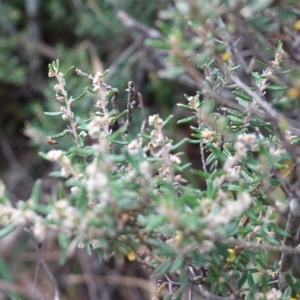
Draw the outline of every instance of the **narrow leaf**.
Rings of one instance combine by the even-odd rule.
[[[286,87],[288,86],[280,86],[268,85],[267,88],[267,90],[278,91],[282,91],[288,88]]]
[[[247,101],[252,101],[252,97],[249,96],[243,93],[238,91],[235,91],[232,93],[239,97]]]
[[[165,127],[174,116],[175,115],[169,115],[168,117],[163,123],[162,127]]]
[[[41,185],[42,183],[40,179],[37,179],[35,183],[33,188],[32,191],[30,198],[31,199],[35,202],[33,203],[38,203],[40,197],[41,189]]]
[[[0,229],[0,239],[4,237],[14,231],[17,228],[13,225],[8,225],[4,227],[5,228]]]
[[[75,66],[71,66],[64,75],[63,77],[65,78],[71,71],[75,69]]]
[[[187,123],[195,119],[197,116],[193,115],[195,116],[192,116],[182,119],[177,122],[177,124],[182,124]]]
[[[88,91],[85,91],[76,98],[71,100],[71,103],[74,103],[81,99],[87,92]]]
[[[60,116],[64,114],[65,113],[60,111],[58,112],[44,112],[45,115],[54,116]]]
[[[53,139],[55,139],[63,137],[69,134],[70,133],[67,129],[66,131],[64,131],[60,133],[56,134],[50,137]]]
[[[161,276],[165,274],[170,268],[172,264],[172,261],[170,260],[168,260],[164,262],[157,266],[157,267],[154,272],[155,275],[157,276]]]

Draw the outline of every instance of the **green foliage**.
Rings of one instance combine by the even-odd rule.
[[[135,96],[133,83],[129,81],[127,91],[127,109],[119,108],[116,99],[119,91],[106,83],[117,76],[106,71],[90,75],[86,71],[87,58],[83,50],[78,52],[79,68],[67,67],[69,62],[57,60],[49,65],[49,77],[55,78],[54,89],[45,91],[52,100],[44,115],[40,106],[37,118],[48,132],[48,142],[56,148],[39,153],[42,157],[56,164],[56,170],[49,175],[62,179],[57,184],[55,196],[42,196],[41,181],[37,180],[29,200],[12,206],[5,192],[4,184],[0,185],[0,220],[3,226],[0,230],[0,238],[8,235],[19,226],[25,226],[36,242],[45,242],[47,230],[54,232],[62,250],[61,261],[74,252],[76,247],[85,248],[89,255],[96,253],[100,263],[110,258],[134,260],[148,267],[155,278],[162,277],[162,285],[150,296],[156,296],[162,292],[164,286],[169,286],[167,298],[181,298],[185,291],[191,296],[196,290],[203,299],[242,299],[286,299],[299,293],[298,279],[294,278],[288,263],[289,255],[298,253],[295,242],[298,229],[299,192],[284,184],[284,178],[298,166],[298,138],[294,135],[285,101],[289,96],[286,92],[288,85],[282,76],[289,75],[290,66],[284,64],[284,45],[280,42],[268,41],[265,36],[280,30],[281,20],[293,25],[298,8],[292,5],[285,7],[286,14],[282,14],[277,4],[270,1],[248,1],[240,9],[238,1],[222,1],[222,5],[216,6],[208,1],[177,1],[166,10],[160,12],[158,25],[162,32],[162,38],[146,40],[146,45],[169,50],[164,76],[173,79],[182,74],[189,76],[200,89],[196,95],[186,96],[186,101],[177,105],[190,113],[176,121],[179,126],[190,124],[191,135],[174,144],[164,131],[174,115],[169,115],[165,121],[157,114],[145,118],[141,112],[140,132],[136,135],[132,125],[135,118],[134,102]],[[84,19],[76,28],[78,35],[86,33],[90,23],[97,17],[108,29],[114,2],[106,1],[102,9],[81,15]],[[183,164],[177,148],[196,143],[203,170],[193,170],[189,164]],[[242,27],[246,39],[255,34],[257,51],[248,62],[241,49],[250,46],[234,37]],[[282,206],[292,207],[286,228],[281,227],[277,222]],[[204,189],[188,182],[183,173],[187,169],[206,184]],[[281,252],[281,264],[268,258],[269,251]],[[82,1],[75,1],[75,8],[80,12],[83,8]],[[147,260],[139,254],[142,248],[147,250]],[[53,1],[47,8],[56,9],[59,2]],[[94,39],[97,31],[96,27],[88,35]],[[52,17],[62,20],[65,6],[61,14]],[[177,286],[179,291],[176,297],[172,286]],[[280,111],[274,108],[278,102],[282,104]],[[119,129],[111,129],[117,120]],[[140,1],[136,13],[140,12]]]

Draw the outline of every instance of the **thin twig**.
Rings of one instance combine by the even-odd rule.
[[[10,167],[15,174],[19,174],[19,176],[22,176],[21,179],[25,184],[31,185],[33,184],[33,180],[26,170],[22,168],[17,159],[12,149],[8,140],[0,128],[0,146],[5,157]]]
[[[287,246],[295,247],[299,245],[299,240],[298,235],[299,237],[300,219],[300,189],[296,186],[292,192],[292,199],[289,205],[289,212],[288,219],[285,230],[291,235],[289,236],[285,236],[283,243],[284,246],[289,247]],[[295,253],[291,253],[283,252],[281,256],[279,267],[279,280],[278,285],[281,290],[284,290],[287,286],[286,280],[285,278],[285,274],[289,273],[291,274]],[[297,186],[299,186],[300,179],[298,179]],[[299,173],[299,166],[297,166],[298,171]]]
[[[114,93],[112,99],[111,98],[112,107],[114,110],[117,116],[118,115],[120,114],[120,111],[118,107],[117,101],[119,96],[119,92],[118,89],[114,88],[113,91]],[[118,122],[120,126],[124,126],[125,123],[123,117],[122,117],[118,119]]]
[[[144,290],[148,292],[151,296],[155,296],[156,292],[156,288],[153,284],[146,280],[134,277],[124,276],[112,276],[108,275],[104,276],[100,276],[78,275],[67,275],[66,278],[66,283],[69,284],[75,284],[86,283],[91,280],[95,280],[98,284],[105,284],[110,285],[123,286],[127,287],[130,286],[139,288]]]
[[[54,287],[54,300],[60,300],[60,295],[59,290],[58,283],[56,279],[50,270],[44,259],[37,241],[36,240],[31,230],[28,229],[26,230],[30,235],[38,257],[38,259],[43,268],[49,279],[52,283]]]
[[[144,103],[142,94],[139,91],[137,94],[139,103],[139,107],[141,111],[142,122],[140,132],[142,134],[144,133],[146,129],[148,124],[147,121],[145,111]],[[141,147],[143,143],[143,139],[141,135],[140,140],[140,145]]]
[[[125,125],[124,134],[128,134],[130,126],[131,126],[133,113],[133,109],[135,104],[134,97],[135,90],[134,89],[134,83],[131,81],[129,81],[128,84],[128,89],[125,90],[128,92],[127,107],[127,119]]]
[[[125,12],[123,11],[119,11],[117,15],[117,16],[124,25],[129,28],[133,28],[140,32],[142,34],[147,37],[164,39],[160,32],[155,29],[145,25],[132,18],[132,17]]]

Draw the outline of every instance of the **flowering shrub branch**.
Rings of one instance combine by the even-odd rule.
[[[119,17],[126,25],[153,39],[147,43],[156,43],[169,51],[169,65],[177,64],[199,88],[198,94],[186,96],[186,103],[178,103],[182,110],[188,111],[188,116],[177,120],[178,125],[188,124],[193,134],[176,143],[168,136],[166,128],[173,116],[164,120],[157,114],[146,117],[142,95],[136,92],[132,80],[127,85],[127,105],[125,111],[118,111],[119,91],[105,83],[107,72],[90,75],[76,68],[76,73],[91,85],[78,98],[69,97],[66,89],[69,72],[61,72],[58,60],[49,65],[49,77],[55,77],[58,83],[54,87],[56,98],[63,105],[59,111],[45,113],[50,118],[61,118],[68,122],[63,131],[48,137],[48,142],[56,148],[39,155],[56,164],[59,171],[49,174],[60,179],[63,187],[57,199],[43,199],[41,191],[41,181],[37,181],[29,200],[18,202],[15,207],[9,201],[3,183],[0,187],[0,220],[3,227],[0,231],[0,238],[20,227],[28,228],[37,243],[45,242],[50,231],[55,235],[67,259],[79,248],[85,248],[89,254],[97,253],[101,263],[110,259],[133,261],[148,272],[149,282],[137,280],[135,285],[147,291],[150,296],[168,299],[180,299],[187,295],[188,299],[250,299],[288,299],[300,293],[300,280],[293,273],[294,259],[299,253],[299,203],[298,177],[294,185],[284,185],[284,178],[294,171],[298,174],[299,140],[291,122],[273,102],[284,102],[286,86],[276,84],[282,80],[277,73],[285,71],[283,42],[271,46],[272,60],[267,64],[252,58],[249,63],[237,48],[237,43],[231,47],[231,36],[222,19],[227,15],[219,11],[200,10],[195,1],[177,2],[181,14],[171,10],[161,14],[166,18],[174,17],[195,40],[192,46],[177,27],[171,28],[167,37],[131,19],[129,15],[120,12]],[[183,164],[182,153],[177,151],[188,144],[196,144],[202,169],[192,169],[191,163]],[[87,93],[92,93],[97,99],[88,119],[83,120],[73,107],[83,101]],[[139,134],[135,136],[131,131],[135,115],[137,101],[143,115]],[[248,3],[238,14],[237,21],[260,12]],[[71,137],[73,145],[64,151],[57,140]],[[190,174],[205,181],[205,189],[189,182]],[[194,50],[204,47],[209,51],[197,60]],[[286,207],[290,209],[284,224],[280,225],[276,218],[283,218]],[[116,279],[107,276],[103,281],[108,284]],[[279,257],[268,257],[273,250]],[[204,24],[197,23],[195,12]],[[221,8],[230,12],[228,3]],[[112,129],[117,121],[120,128]],[[242,22],[241,29],[249,23]],[[218,24],[219,32],[212,24]]]

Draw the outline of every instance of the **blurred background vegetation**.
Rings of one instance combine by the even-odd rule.
[[[156,67],[151,70],[147,64],[152,63],[146,61],[145,50],[142,46],[146,36],[124,26],[117,15],[119,11],[126,11],[136,20],[146,25],[155,26],[158,12],[170,5],[169,1],[141,1],[85,0],[64,1],[56,0],[47,1],[33,0],[17,1],[0,1],[0,60],[1,66],[0,71],[1,131],[0,176],[5,179],[8,190],[14,200],[25,199],[29,196],[34,179],[41,177],[45,171],[45,163],[37,156],[35,148],[28,148],[29,144],[36,146],[44,150],[51,147],[47,143],[46,137],[54,134],[64,127],[63,121],[59,121],[55,126],[49,126],[52,120],[43,115],[43,111],[52,111],[60,107],[54,99],[55,94],[53,89],[54,83],[47,75],[48,63],[59,58],[62,70],[66,70],[73,65],[85,72],[94,74],[98,71],[111,69],[106,82],[120,90],[120,107],[124,108],[126,104],[126,88],[129,80],[134,80],[136,91],[142,93],[146,106],[165,115],[169,113],[170,108],[175,102],[174,83],[158,78]],[[84,91],[89,82],[78,76],[69,76],[67,86],[69,92],[75,98]],[[88,117],[94,100],[91,95],[87,95],[80,108],[82,117]],[[28,176],[24,176],[24,172],[15,172],[25,168]],[[175,93],[183,98],[183,93]],[[27,136],[24,135],[25,127]]]
[[[43,112],[59,110],[59,103],[55,100],[54,81],[48,78],[48,63],[58,58],[64,71],[74,66],[89,74],[110,69],[106,82],[120,91],[119,104],[123,109],[126,103],[126,89],[129,79],[134,82],[136,91],[142,93],[147,114],[158,113],[164,118],[171,113],[176,114],[175,103],[184,102],[184,94],[195,95],[202,85],[197,79],[197,72],[205,75],[205,70],[197,69],[210,58],[226,60],[226,54],[231,45],[241,54],[242,60],[233,50],[232,57],[243,62],[244,72],[239,74],[243,80],[249,78],[249,72],[263,67],[258,65],[250,70],[250,64],[253,57],[267,64],[273,55],[266,48],[275,49],[279,39],[283,41],[284,47],[289,56],[284,58],[284,66],[292,68],[292,76],[287,78],[282,74],[282,84],[288,87],[286,97],[278,97],[273,104],[295,121],[299,116],[299,74],[300,48],[299,35],[300,25],[296,23],[300,15],[298,1],[262,0],[221,1],[171,0],[150,1],[146,0],[48,0],[14,0],[6,1],[0,0],[0,176],[5,183],[12,201],[28,199],[35,179],[43,177],[43,188],[51,194],[54,182],[47,177],[51,167],[37,155],[38,148],[46,151],[54,147],[47,144],[47,137],[61,131],[65,127],[62,120],[53,124],[52,119],[44,117]],[[16,280],[24,285],[33,283],[34,274],[35,252],[21,253],[28,244],[21,237],[18,242],[9,244],[2,253],[3,257],[13,252],[20,262],[10,266],[0,258],[0,279]],[[49,240],[46,260],[53,263],[51,267],[55,274],[79,273],[86,267],[86,263],[93,261],[80,252],[75,260],[59,266],[58,246]],[[91,84],[84,78],[74,75],[68,77],[67,86],[69,94],[76,98]],[[127,269],[111,261],[105,267],[121,274],[143,277],[141,269]],[[94,102],[93,96],[87,94],[80,106],[80,115],[87,119]],[[65,299],[75,299],[84,297],[87,287],[81,284],[79,289],[69,290]],[[133,299],[131,292],[123,293],[117,290],[113,299]],[[0,299],[20,299],[14,293],[0,293]],[[190,160],[200,161],[198,152],[192,144]],[[188,133],[188,126],[185,133],[170,130],[170,135],[179,138]],[[138,110],[134,119],[134,126],[138,129],[141,123]],[[184,65],[186,61],[197,68],[196,75]],[[44,290],[52,284],[42,280],[40,290]],[[89,299],[98,299],[92,297],[93,289],[89,286]],[[19,291],[25,298],[27,291]],[[205,38],[200,34],[201,29],[206,34]],[[61,280],[62,290],[67,289]],[[109,299],[104,293],[101,299]],[[225,43],[217,42],[224,37]],[[223,35],[225,29],[230,36]],[[51,299],[44,294],[43,299]],[[219,23],[220,17],[225,23]]]

